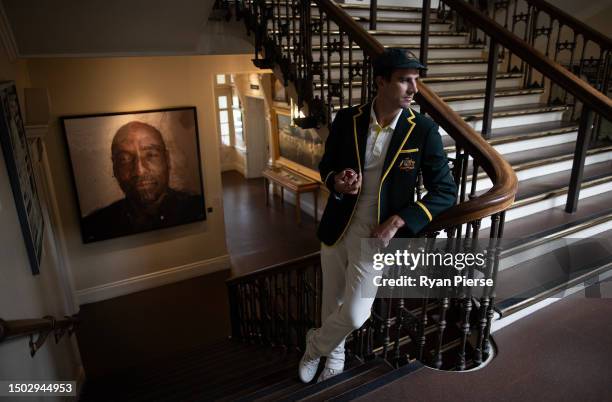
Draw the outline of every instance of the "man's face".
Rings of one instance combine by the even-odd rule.
[[[398,69],[393,71],[389,81],[380,76],[376,77],[378,90],[377,91],[377,96],[383,98],[390,103],[402,108],[407,108],[411,103],[414,96],[418,91],[417,81],[419,77],[419,71],[416,69]]]
[[[143,206],[154,204],[167,191],[169,179],[169,168],[167,152],[162,138],[156,133],[144,128],[139,128],[128,132],[119,134],[114,138],[112,149],[113,171],[120,186],[127,198]]]

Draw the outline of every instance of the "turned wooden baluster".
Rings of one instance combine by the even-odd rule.
[[[443,297],[440,302],[440,317],[438,323],[438,342],[436,350],[435,358],[433,363],[434,367],[440,369],[443,363],[442,350],[444,335],[447,324],[446,317],[447,312],[449,308],[450,302],[449,297]]]

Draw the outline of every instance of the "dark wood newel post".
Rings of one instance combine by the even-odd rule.
[[[498,62],[499,46],[496,40],[490,36],[487,73],[483,119],[481,132],[483,137],[486,139],[490,138],[491,133],[492,117],[494,105],[496,81]]]
[[[377,0],[370,0],[370,20],[369,29],[372,30],[376,30],[377,28]]]
[[[430,16],[430,10],[431,0],[423,0],[422,12],[421,27],[420,50],[419,58],[422,64],[426,66],[428,57],[429,30]],[[427,70],[423,70],[421,73],[421,77],[427,77]]]
[[[577,207],[581,183],[583,174],[586,155],[590,141],[592,130],[592,111],[585,105],[583,105],[576,144],[570,181],[565,211],[568,213],[572,213],[576,211]]]

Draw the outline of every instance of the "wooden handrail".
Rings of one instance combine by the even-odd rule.
[[[610,38],[557,7],[543,0],[525,0],[530,4],[537,8],[538,10],[546,12],[554,19],[558,21],[563,25],[570,27],[585,38],[598,44],[603,50],[612,50],[612,39]]]
[[[7,340],[21,337],[25,337],[46,332],[69,329],[79,322],[77,316],[65,317],[61,319],[56,319],[52,316],[48,316],[40,319],[34,319],[12,320],[7,321],[0,319],[0,343]]]
[[[423,83],[419,85],[420,90],[415,99],[449,135],[464,148],[468,150],[473,158],[485,170],[494,185],[486,193],[466,202],[457,205],[449,209],[435,218],[426,228],[427,232],[440,230],[486,217],[506,209],[513,203],[518,186],[518,182],[515,174],[511,167],[494,148],[490,145],[450,107]],[[374,58],[384,52],[384,47],[359,24],[335,3],[329,0],[314,0],[340,28],[350,33],[352,40],[358,44],[369,56]]]
[[[438,231],[483,218],[502,211],[511,206],[518,188],[518,182],[515,172],[506,160],[447,104],[425,85],[421,83],[416,99],[423,109],[454,138],[458,145],[466,149],[476,162],[487,173],[493,185],[487,192],[470,200],[456,205],[437,216],[426,228],[426,232]]]
[[[612,100],[569,71],[559,64],[550,60],[543,54],[490,18],[484,15],[476,8],[462,0],[443,0],[446,4],[487,34],[526,62],[552,81],[569,92],[582,102],[590,109],[598,113],[607,119],[612,121]]]
[[[230,285],[247,280],[248,282],[258,278],[290,271],[309,266],[320,262],[320,252],[318,251],[291,260],[276,264],[271,265],[257,270],[246,273],[233,276],[226,280],[226,284]]]

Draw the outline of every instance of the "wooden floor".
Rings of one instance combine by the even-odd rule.
[[[302,256],[320,250],[320,243],[316,237],[316,225],[313,218],[302,212],[302,222],[300,226],[296,225],[295,206],[286,202],[282,204],[278,196],[270,197],[270,205],[266,207],[263,179],[246,179],[239,173],[235,171],[229,171],[222,174],[224,209],[227,245],[232,264],[232,274],[237,275],[245,273]]]

